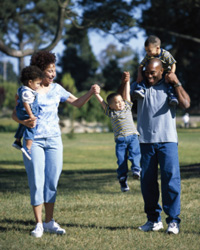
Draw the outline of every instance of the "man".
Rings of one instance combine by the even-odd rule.
[[[178,155],[178,141],[176,128],[175,111],[175,107],[168,104],[167,95],[168,82],[173,85],[181,108],[188,108],[190,105],[190,99],[188,95],[182,87],[181,84],[174,73],[170,73],[166,80],[162,77],[163,71],[162,62],[158,59],[155,58],[150,60],[146,66],[145,73],[147,88],[144,98],[138,99],[137,108],[137,112],[138,118],[137,122],[141,150],[141,166],[142,170],[141,177],[141,188],[144,201],[144,208],[147,215],[147,221],[144,225],[139,227],[139,229],[145,232],[150,231],[157,231],[164,228],[161,219],[161,213],[162,209],[159,203],[158,168],[158,164],[160,165],[161,181],[162,201],[163,209],[167,216],[166,221],[168,225],[167,233],[179,234],[179,228],[180,218],[178,217],[180,213],[180,196],[181,188],[180,173]],[[132,94],[136,86],[135,87],[134,83],[131,87],[131,92]]]

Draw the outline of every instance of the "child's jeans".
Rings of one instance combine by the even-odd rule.
[[[119,137],[115,139],[116,145],[116,154],[117,158],[118,170],[117,168],[118,179],[123,176],[127,176],[128,172],[128,160],[132,161],[131,162],[131,171],[134,172],[139,172],[141,171],[140,164],[141,155],[140,151],[140,147],[138,137],[138,135],[134,134],[132,135],[131,135],[123,137]]]

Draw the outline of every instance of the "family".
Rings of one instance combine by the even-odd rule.
[[[13,146],[22,151],[24,163],[27,172],[31,203],[36,221],[35,229],[31,232],[31,236],[39,238],[46,232],[58,234],[66,234],[65,230],[53,219],[54,206],[56,199],[57,187],[63,164],[63,147],[59,125],[58,108],[60,102],[66,102],[78,108],[82,107],[94,94],[103,108],[106,115],[110,117],[113,129],[116,146],[116,152],[118,168],[117,173],[122,193],[128,191],[129,187],[127,182],[128,174],[128,166],[127,161],[131,160],[131,170],[133,178],[141,181],[141,189],[144,201],[144,209],[147,216],[147,222],[138,229],[142,231],[157,231],[163,228],[161,217],[162,208],[167,216],[166,221],[168,225],[167,233],[178,234],[180,221],[180,200],[181,184],[178,154],[178,142],[175,117],[177,104],[184,109],[190,107],[190,99],[175,74],[174,61],[167,62],[159,43],[154,41],[158,37],[152,36],[149,43],[144,46],[149,57],[144,66],[140,64],[139,72],[141,71],[140,79],[130,85],[130,77],[129,72],[123,72],[122,81],[119,91],[108,96],[106,102],[101,98],[99,85],[94,84],[86,94],[78,98],[53,81],[56,76],[56,57],[54,53],[47,51],[40,51],[32,55],[30,65],[22,70],[21,77],[22,86],[18,90],[16,97],[16,107],[11,116],[19,125]],[[131,97],[137,99],[137,130],[134,124],[131,111],[132,104]],[[160,165],[161,179],[162,207],[159,202],[158,171],[158,164]],[[45,222],[42,222],[42,211],[44,205],[45,211]],[[162,66],[168,64],[166,73]],[[139,85],[144,85],[141,89]],[[142,95],[137,94],[142,91]],[[171,102],[172,98],[176,102]]]

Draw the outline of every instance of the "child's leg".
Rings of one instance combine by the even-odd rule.
[[[138,135],[135,134],[128,137],[130,137],[130,142],[128,146],[128,150],[129,154],[128,158],[131,162],[132,163],[131,168],[132,174],[134,179],[139,179],[140,177],[141,168],[140,165],[141,155],[139,141],[138,139]]]
[[[178,105],[179,103],[174,91],[174,89],[170,84],[168,87],[167,93],[168,95],[169,105],[174,106]]]
[[[144,98],[146,89],[146,86],[143,80],[141,83],[137,83],[137,86],[133,93],[133,98],[137,98],[136,99],[140,98]]]
[[[125,137],[120,137],[115,140],[116,144],[116,152],[118,168],[117,169],[118,179],[120,179],[122,177],[127,177],[128,172],[127,157],[127,145],[125,141]]]

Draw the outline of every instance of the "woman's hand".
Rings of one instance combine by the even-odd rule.
[[[100,94],[100,86],[96,84],[92,85],[90,90],[91,90],[93,94]]]
[[[22,121],[20,122],[25,126],[30,128],[34,128],[36,125],[37,118],[35,116],[34,118],[30,118]]]

